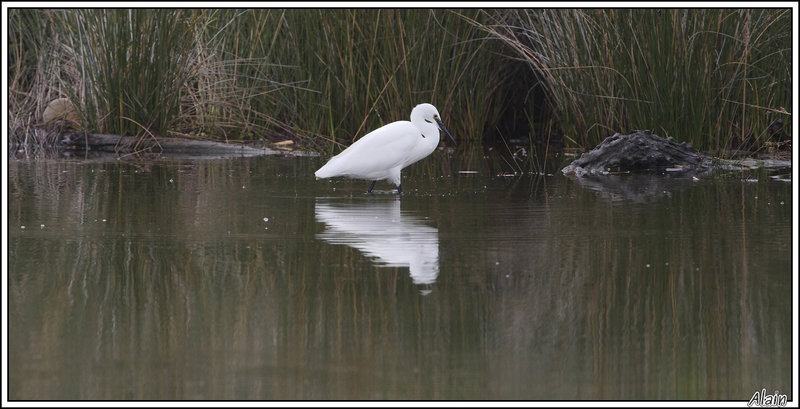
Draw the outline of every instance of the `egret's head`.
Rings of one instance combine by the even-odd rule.
[[[428,103],[418,104],[412,111],[411,116],[411,121],[415,123],[415,117],[429,123],[435,123],[443,133],[444,132],[448,136],[453,145],[457,146],[457,144],[453,137],[445,127],[438,111],[434,106]]]

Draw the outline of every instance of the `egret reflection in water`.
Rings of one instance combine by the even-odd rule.
[[[379,266],[390,267],[408,267],[410,276],[414,284],[425,286],[421,293],[426,296],[431,291],[429,287],[434,283],[439,273],[438,240],[438,229],[426,225],[422,218],[401,212],[399,198],[388,202],[344,203],[315,203],[316,220],[325,224],[326,229],[315,237],[333,244],[343,244],[356,248],[375,261]]]

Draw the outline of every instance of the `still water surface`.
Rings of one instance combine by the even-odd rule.
[[[313,172],[324,160],[310,157],[262,157],[144,162],[49,160],[9,162],[9,220],[9,399],[33,399],[514,399],[535,400],[700,399],[747,400],[761,388],[790,395],[792,359],[792,185],[758,174],[729,172],[701,181],[646,180],[632,191],[591,181],[580,182],[560,175],[503,177],[489,165],[465,165],[430,158],[406,172],[402,199],[387,190],[368,197],[364,181],[314,181]]]

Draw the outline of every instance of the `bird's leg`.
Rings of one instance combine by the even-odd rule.
[[[371,193],[377,181],[372,181],[372,182],[369,187],[367,191],[367,193]]]

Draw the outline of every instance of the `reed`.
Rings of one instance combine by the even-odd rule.
[[[37,113],[43,112],[47,102],[60,96],[58,84],[52,80],[57,76],[57,62],[50,58],[54,41],[46,41],[56,36],[51,21],[46,14],[39,10],[22,9],[8,14],[8,35],[9,39],[8,56],[8,130],[12,146],[38,151],[56,143],[57,133],[40,131],[37,126],[41,118]]]
[[[86,128],[104,132],[139,134],[143,132],[155,136],[166,135],[181,119],[181,101],[185,85],[195,67],[194,33],[200,12],[184,10],[112,9],[57,10],[56,16],[61,22],[65,36],[63,53],[71,71],[63,80],[65,91],[82,113]]]
[[[581,146],[592,146],[610,134],[648,128],[659,134],[693,142],[701,148],[719,151],[744,144],[759,145],[770,139],[766,129],[777,119],[789,124],[792,115],[785,108],[791,106],[791,11],[787,9],[671,9],[667,10],[622,9],[618,10],[515,10],[487,13],[491,23],[482,26],[492,37],[502,40],[515,55],[541,74],[561,128],[570,141]]]
[[[443,10],[257,10],[231,16],[236,34],[229,36],[223,49],[232,51],[225,59],[248,61],[258,59],[276,62],[244,77],[268,78],[282,85],[275,90],[273,101],[262,100],[259,110],[289,125],[295,133],[314,143],[319,150],[329,150],[340,144],[346,145],[370,130],[391,121],[408,118],[411,110],[417,103],[430,102],[437,106],[451,129],[462,138],[479,139],[481,132],[476,132],[485,122],[494,80],[486,40],[478,36],[479,30],[462,19],[459,15]]]
[[[791,125],[791,9],[668,9],[577,10],[573,9],[454,10],[382,9],[342,10],[293,9],[221,10],[46,10],[10,9],[9,14],[9,117],[11,138],[19,143],[33,134],[44,105],[53,98],[68,97],[78,109],[84,130],[156,137],[175,135],[232,140],[297,140],[307,149],[331,154],[377,126],[407,117],[415,104],[428,101],[437,106],[452,133],[463,145],[479,145],[489,137],[530,138],[534,147],[532,159],[561,147],[550,142],[561,137],[569,145],[589,148],[613,133],[648,128],[659,134],[693,142],[698,148],[719,151],[742,145],[760,146],[770,139],[769,125],[779,119]]]

